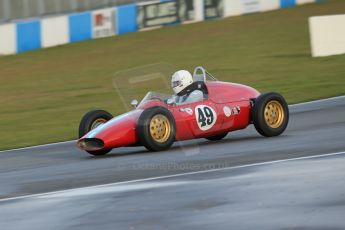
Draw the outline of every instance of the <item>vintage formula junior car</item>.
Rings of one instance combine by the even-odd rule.
[[[170,95],[149,92],[139,104],[133,100],[134,110],[115,117],[103,110],[93,110],[85,114],[80,122],[78,147],[93,155],[104,155],[116,147],[144,145],[149,151],[158,151],[167,149],[176,141],[200,138],[205,138],[212,141],[219,140],[225,137],[229,132],[245,128],[252,123],[260,134],[267,137],[278,136],[286,129],[289,118],[289,113],[287,104],[283,97],[277,93],[267,93],[261,94],[253,88],[239,84],[222,82],[217,80],[202,67],[197,67],[193,75],[194,83],[185,90],[190,91],[197,89],[203,91],[204,99],[193,103],[181,104],[176,103],[172,100]]]

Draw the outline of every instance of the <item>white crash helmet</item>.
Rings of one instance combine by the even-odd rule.
[[[180,93],[185,88],[193,83],[193,78],[190,72],[189,72],[185,70],[180,70],[176,72],[175,72],[172,76],[171,84],[172,88],[175,93],[176,94]]]

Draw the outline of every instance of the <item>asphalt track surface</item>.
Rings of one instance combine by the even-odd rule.
[[[308,229],[345,229],[345,97],[331,99],[291,106],[290,124],[284,135],[274,138],[265,138],[256,133],[253,127],[229,134],[223,141],[211,142],[203,139],[176,143],[171,150],[157,153],[151,153],[140,147],[124,148],[116,149],[104,157],[92,157],[76,149],[75,142],[71,142],[0,152],[0,229],[93,229],[97,228],[110,229]]]

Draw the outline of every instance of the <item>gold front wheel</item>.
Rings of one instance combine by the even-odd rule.
[[[159,143],[163,143],[167,141],[169,139],[171,131],[171,125],[167,117],[161,114],[156,114],[158,115],[153,116],[150,122],[149,128],[151,136],[153,139],[155,141]]]
[[[264,117],[267,124],[270,128],[279,128],[282,124],[284,120],[285,115],[283,107],[278,101],[274,100],[267,103],[264,110]]]
[[[138,143],[142,144],[144,146],[150,151],[160,151],[168,149],[172,145],[175,140],[175,134],[176,126],[174,118],[172,113],[168,109],[163,107],[158,106],[149,108],[143,111],[139,117],[136,129],[138,139]]]
[[[91,125],[90,131],[91,130],[92,130],[103,124],[107,122],[107,120],[103,118],[99,118],[95,120]]]

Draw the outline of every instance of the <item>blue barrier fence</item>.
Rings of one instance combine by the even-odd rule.
[[[0,25],[0,55],[20,53],[36,49],[49,47],[57,45],[88,40],[100,37],[120,35],[141,30],[147,28],[152,28],[167,25],[177,25],[184,22],[201,21],[206,19],[232,16],[256,12],[260,12],[282,8],[292,7],[309,1],[303,0],[214,0],[206,4],[206,0],[179,0],[178,2],[174,0],[159,0],[152,2],[126,5],[93,11],[71,14],[57,17],[45,18],[2,25]],[[311,0],[316,3],[319,0]],[[180,1],[184,1],[183,5]],[[55,30],[51,28],[58,28]]]
[[[280,0],[280,7],[283,8],[292,7],[296,5],[296,1],[294,0]]]
[[[128,5],[117,7],[117,19],[116,17],[117,25],[117,34],[119,35],[131,32],[135,32],[138,30],[137,25],[137,5],[135,4],[132,4]]]
[[[16,24],[16,29],[17,39],[16,43],[17,47],[17,51],[18,53],[32,50],[41,48],[41,37],[40,33],[41,29],[41,22],[38,20],[34,20],[36,21],[32,21],[20,22]]]
[[[81,41],[88,40],[92,39],[92,22],[91,13],[89,12],[83,12],[85,13],[80,13],[72,14],[68,16],[69,26],[69,36],[70,42],[76,42]]]

